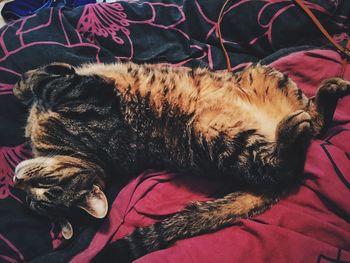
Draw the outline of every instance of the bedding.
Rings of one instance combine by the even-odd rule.
[[[69,7],[73,8],[79,6],[97,2],[101,2],[103,1],[85,0],[45,0],[41,1],[33,0],[13,0],[13,1],[5,3],[1,10],[1,14],[6,21],[10,21],[14,20],[37,13],[45,9],[52,7]]]
[[[10,23],[0,30],[0,262],[88,262],[107,244],[124,236],[136,227],[150,224],[180,210],[190,201],[205,200],[218,196],[230,190],[230,184],[163,171],[146,171],[131,181],[121,191],[117,182],[108,189],[108,197],[111,209],[107,218],[103,220],[81,222],[72,240],[67,241],[62,238],[58,225],[29,211],[24,205],[25,194],[12,186],[13,168],[22,160],[30,158],[30,144],[22,137],[27,109],[12,96],[12,88],[23,72],[57,60],[75,65],[90,62],[108,62],[131,60],[140,63],[167,63],[176,66],[184,65],[190,67],[201,66],[216,70],[226,69],[225,61],[217,36],[217,18],[224,1],[174,0],[147,0],[132,1],[126,0],[107,4],[91,4],[72,9],[52,8]],[[322,140],[313,140],[308,152],[302,186],[262,215],[216,232],[176,242],[172,247],[141,257],[138,262],[350,262],[350,95],[338,102],[333,123]],[[277,0],[260,1],[238,0],[232,2],[226,12],[222,22],[222,34],[235,72],[251,61],[269,64],[290,76],[308,96],[314,95],[316,87],[325,78],[339,75],[341,70],[341,57],[336,51],[332,50],[309,19],[289,0]],[[306,2],[327,29],[339,41],[345,40],[349,33],[350,1],[312,0]],[[350,80],[350,66],[346,65],[344,77]],[[115,171],[122,182],[126,180]]]

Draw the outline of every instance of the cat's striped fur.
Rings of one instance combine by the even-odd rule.
[[[35,158],[18,165],[15,178],[16,184],[27,192],[30,207],[39,213],[62,219],[66,236],[70,238],[72,230],[70,225],[65,219],[73,208],[80,207],[98,219],[106,215],[108,207],[103,191],[110,175],[126,176],[147,168],[167,168],[199,175],[230,178],[241,188],[237,191],[217,200],[189,204],[186,209],[165,220],[148,227],[138,229],[100,254],[99,259],[114,256],[114,249],[121,249],[128,261],[152,251],[165,247],[178,239],[189,237],[221,228],[242,218],[248,218],[264,211],[301,179],[307,147],[311,137],[320,135],[331,121],[337,100],[350,93],[349,83],[339,78],[330,79],[322,83],[314,100],[308,99],[291,79],[285,75],[267,66],[249,66],[239,73],[213,72],[206,69],[177,68],[155,65],[138,65],[131,63],[106,65],[90,64],[75,68],[69,65],[56,63],[26,73],[14,89],[14,94],[31,107],[25,134],[31,141]]]

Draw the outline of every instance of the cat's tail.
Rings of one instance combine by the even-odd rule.
[[[95,258],[93,262],[110,262],[114,261],[121,262],[130,262],[146,254],[166,247],[177,240],[195,236],[200,234],[214,231],[236,222],[241,219],[249,218],[259,214],[267,210],[277,199],[245,192],[237,192],[226,195],[225,197],[211,201],[197,202],[192,203],[183,210],[164,220],[146,227],[138,228],[129,235],[109,245]]]

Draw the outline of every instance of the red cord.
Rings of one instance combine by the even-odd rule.
[[[221,22],[223,18],[224,12],[226,7],[231,0],[226,0],[220,11],[217,23],[217,27],[219,40],[221,46],[224,53],[225,58],[226,62],[227,69],[230,73],[232,70],[230,59],[227,51],[224,45],[224,44],[221,32]]]
[[[348,63],[348,61],[346,57],[343,57],[341,67],[341,71],[339,77],[344,78],[345,70],[346,70],[346,66]],[[346,46],[347,49],[350,49],[350,40],[348,40]]]
[[[337,43],[322,25],[309,8],[305,5],[304,0],[294,0],[297,5],[305,12],[315,25],[329,42],[334,46],[343,57],[342,61],[340,77],[343,77],[345,72],[345,68],[348,62],[347,60],[350,56],[350,38],[347,42],[346,48]],[[219,15],[217,23],[218,36],[221,47],[225,57],[227,69],[230,73],[232,71],[232,67],[228,53],[225,47],[221,32],[221,24],[224,14],[225,9],[231,0],[226,0],[221,9]]]
[[[294,0],[297,5],[306,13],[315,25],[320,31],[323,35],[338,51],[342,56],[341,67],[340,77],[343,78],[344,76],[346,66],[348,62],[347,60],[350,56],[350,39],[347,40],[347,42],[346,47],[341,46],[340,44],[335,41],[332,37],[322,25],[309,8],[305,5],[304,0]]]

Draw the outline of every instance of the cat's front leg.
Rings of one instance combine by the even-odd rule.
[[[60,78],[71,79],[75,74],[75,70],[71,65],[63,63],[52,63],[52,64],[32,70],[30,70],[24,73],[20,81],[16,83],[13,90],[13,94],[25,104],[29,104],[33,101],[33,96],[44,99],[48,100],[52,94],[52,92],[57,92],[59,88],[64,85],[58,85],[54,86],[50,85],[46,85],[52,80]]]

